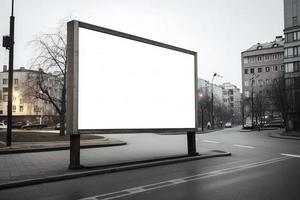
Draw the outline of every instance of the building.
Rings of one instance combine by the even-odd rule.
[[[286,85],[289,95],[291,98],[289,102],[291,106],[288,111],[288,129],[293,130],[300,130],[300,0],[284,0],[284,32],[285,36],[284,53],[285,77]]]
[[[198,91],[201,95],[201,98],[205,97],[205,104],[206,108],[207,116],[204,121],[209,121],[212,119],[211,112],[211,103],[212,91],[214,98],[214,117],[215,123],[218,127],[219,122],[223,121],[224,122],[231,121],[232,123],[239,124],[241,121],[241,96],[240,89],[236,86],[228,82],[221,85],[212,84],[208,81],[200,78],[198,78]]]
[[[19,69],[14,69],[13,92],[13,105],[12,109],[13,113],[13,122],[14,124],[18,123],[22,124],[31,123],[41,123],[52,124],[56,121],[57,115],[53,106],[49,103],[45,103],[45,101],[39,100],[30,96],[28,91],[27,84],[28,79],[29,75],[35,75],[41,72],[38,71],[25,69],[23,66]],[[7,120],[8,86],[8,73],[7,66],[3,66],[3,70],[0,74],[0,121],[4,122]],[[55,84],[55,80],[53,75],[47,73],[47,78],[48,80],[44,82],[50,87],[52,93],[58,96],[60,91]]]
[[[252,46],[248,49],[241,53],[242,79],[242,87],[244,100],[243,103],[243,111],[244,115],[243,118],[244,122],[250,119],[257,122],[261,122],[267,120],[271,120],[275,117],[280,117],[280,113],[274,105],[273,101],[269,98],[271,94],[271,87],[274,81],[276,81],[279,77],[283,75],[284,71],[284,66],[283,62],[284,54],[284,40],[282,36],[277,36],[274,41],[270,42],[262,43],[258,43]]]
[[[236,86],[230,83],[231,82],[229,82],[223,83],[223,87],[222,85],[223,91],[223,102],[224,106],[228,109],[229,113],[231,116],[231,122],[235,124],[240,124],[241,122],[241,96],[240,89]]]

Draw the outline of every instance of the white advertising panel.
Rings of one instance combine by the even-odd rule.
[[[78,76],[78,130],[85,130],[126,129],[187,129],[196,127],[195,88],[195,55],[169,49],[92,30],[79,27]]]

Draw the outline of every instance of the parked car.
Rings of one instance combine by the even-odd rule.
[[[7,127],[7,125],[3,124],[5,123],[0,122],[0,129],[6,129]]]
[[[231,128],[232,127],[232,123],[230,122],[226,122],[225,124],[225,128]]]
[[[12,128],[17,129],[21,129],[22,127],[23,125],[24,127],[24,123],[22,122],[17,122],[13,124],[12,127]]]
[[[26,125],[22,126],[22,129],[41,129],[47,127],[47,125],[45,124],[32,124],[30,125]]]

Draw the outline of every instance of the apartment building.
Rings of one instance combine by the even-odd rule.
[[[49,124],[56,122],[57,115],[54,108],[51,104],[41,100],[28,96],[27,87],[27,83],[29,75],[33,75],[38,73],[38,71],[25,69],[26,68],[22,67],[14,70],[13,89],[13,104],[12,108],[13,110],[13,123],[24,123],[22,124],[31,123],[45,123]],[[0,121],[4,122],[7,120],[8,86],[8,73],[7,66],[3,66],[3,70],[0,74]],[[48,80],[44,82],[46,83],[51,90],[52,94],[58,96],[60,91],[57,87],[55,83],[55,77],[48,73],[47,78]]]
[[[288,112],[288,121],[287,125],[289,130],[300,130],[300,0],[284,0],[284,31],[285,37],[284,52],[285,78],[288,96],[290,97],[289,102],[290,106]]]
[[[284,71],[284,66],[283,62],[284,56],[284,38],[281,36],[277,36],[274,40],[270,42],[260,43],[253,45],[245,51],[241,53],[242,79],[242,86],[244,101],[243,111],[244,115],[244,121],[247,119],[253,119],[255,114],[255,118],[257,118],[257,110],[260,106],[260,115],[263,115],[264,121],[266,117],[267,118],[271,119],[276,116],[276,117],[281,116],[277,109],[274,105],[273,101],[269,98],[271,94],[271,87],[274,81],[276,81],[279,77],[283,75]],[[251,112],[256,110],[256,112]]]

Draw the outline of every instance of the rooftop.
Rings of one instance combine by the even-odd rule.
[[[276,36],[275,40],[270,42],[260,43],[258,43],[252,46],[248,49],[245,51],[250,51],[259,50],[268,49],[272,48],[283,47],[284,43],[284,38],[281,36]]]

